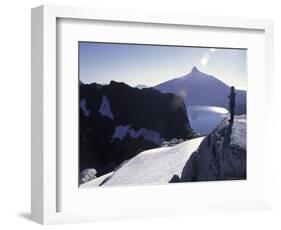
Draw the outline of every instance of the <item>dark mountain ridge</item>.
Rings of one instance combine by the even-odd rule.
[[[131,87],[123,83],[111,81],[109,85],[100,85],[95,83],[89,84],[80,84],[80,171],[88,167],[93,167],[98,171],[98,176],[103,174],[112,170],[124,161],[147,149],[159,147],[162,141],[174,138],[183,139],[191,139],[195,135],[190,126],[185,105],[182,98],[172,93],[162,93],[155,89],[151,88],[140,89]]]

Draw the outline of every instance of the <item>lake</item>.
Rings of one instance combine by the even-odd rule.
[[[203,135],[205,135],[209,133],[218,126],[221,121],[226,117],[229,115],[229,111],[227,109],[219,107],[211,106],[201,106],[196,105],[192,106],[187,106],[187,111],[191,127],[192,127],[194,131]]]

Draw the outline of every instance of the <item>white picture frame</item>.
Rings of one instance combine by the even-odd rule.
[[[132,12],[73,7],[45,5],[32,9],[32,155],[32,184],[31,193],[32,200],[31,207],[32,219],[42,224],[49,224],[117,219],[180,215],[196,213],[255,210],[264,210],[272,207],[272,192],[271,155],[270,135],[273,126],[269,114],[273,111],[275,103],[273,88],[274,81],[273,74],[273,24],[272,20],[237,18],[164,14],[144,12]],[[168,186],[150,186],[119,188],[107,188],[96,192],[100,199],[105,199],[99,204],[94,200],[87,200],[90,205],[96,203],[98,207],[89,208],[86,201],[82,201],[81,194],[88,199],[90,191],[78,192],[77,187],[71,186],[77,197],[67,195],[68,191],[61,188],[65,177],[60,177],[60,157],[56,154],[59,148],[58,129],[58,112],[62,109],[58,107],[58,97],[61,89],[57,81],[59,59],[58,54],[58,38],[59,28],[58,23],[62,18],[73,22],[77,20],[100,21],[107,23],[119,22],[130,23],[131,28],[134,23],[173,28],[179,27],[183,29],[187,26],[203,30],[214,29],[229,31],[240,30],[244,33],[255,31],[263,35],[258,44],[262,44],[262,50],[256,60],[259,65],[261,72],[255,86],[251,82],[247,83],[252,89],[252,95],[257,95],[255,88],[263,90],[259,95],[268,111],[259,115],[265,119],[263,130],[267,135],[261,149],[266,153],[255,163],[250,163],[252,168],[263,168],[259,186],[257,181],[250,186],[251,179],[237,186],[237,182],[226,182],[222,184],[211,183],[207,186],[214,195],[218,189],[224,190],[226,186],[238,192],[242,188],[249,194],[244,197],[240,195],[230,199],[222,196],[222,200],[206,198],[200,200],[200,190],[205,190],[206,183],[197,183]],[[148,193],[150,197],[159,196],[154,203],[149,199],[149,208],[143,201],[133,204],[131,193],[145,197]],[[191,194],[199,194],[190,201],[181,203],[179,199],[171,199],[171,197],[179,197],[188,196],[188,188]],[[115,194],[124,199],[114,204],[106,202],[106,197]],[[252,118],[253,122],[249,126],[250,136],[256,135],[253,130],[258,121]],[[60,208],[64,195],[69,203],[66,208]],[[70,90],[73,85],[70,80],[64,80],[66,89]],[[262,186],[253,198],[249,199],[251,191]],[[250,95],[247,102],[252,104],[255,99]],[[233,37],[234,44],[239,45],[238,37]],[[258,109],[254,105],[250,110],[250,114]],[[255,57],[251,54],[249,62],[253,63]],[[166,198],[167,204],[160,204]],[[197,188],[192,193],[191,186]],[[212,42],[208,37],[206,42]],[[128,201],[124,200],[128,196]],[[60,189],[64,190],[63,194]]]

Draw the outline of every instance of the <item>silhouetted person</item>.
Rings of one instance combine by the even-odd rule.
[[[234,117],[235,102],[235,98],[236,94],[235,95],[235,90],[234,86],[231,86],[230,89],[230,94],[228,95],[229,101],[230,117],[229,122],[232,123],[233,123]]]

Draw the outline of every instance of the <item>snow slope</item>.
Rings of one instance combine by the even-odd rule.
[[[181,175],[182,169],[192,153],[196,150],[204,138],[203,136],[199,138],[193,139],[182,143],[175,146],[171,147],[158,148],[149,150],[142,152],[130,160],[122,167],[115,171],[111,178],[107,180],[104,184],[104,186],[129,185],[167,184],[171,179],[175,175]]]
[[[98,186],[105,181],[105,180],[113,175],[113,172],[112,172],[105,174],[99,177],[85,183],[81,184],[80,184],[79,188],[87,188],[91,187]]]

